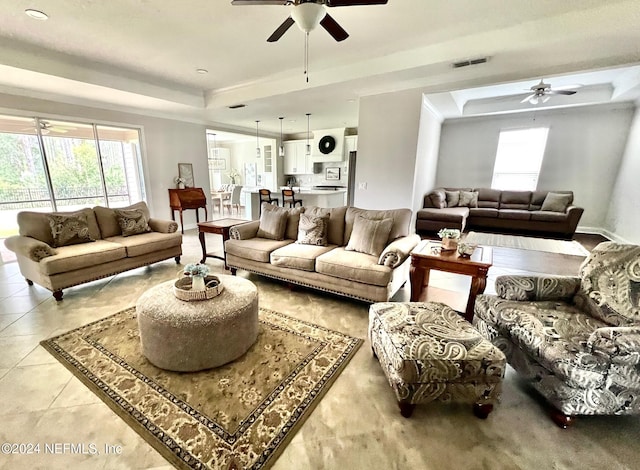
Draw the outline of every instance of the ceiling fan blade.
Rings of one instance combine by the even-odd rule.
[[[367,5],[380,5],[387,4],[389,0],[326,0],[326,6],[329,7],[354,6]]]
[[[531,94],[523,99],[520,103],[524,103],[528,101],[532,98],[536,96],[536,94],[534,93],[532,94]]]
[[[344,40],[348,38],[349,34],[327,13],[320,22],[320,24],[335,40],[339,42]]]
[[[553,90],[573,90],[581,88],[584,85],[580,84],[572,84],[574,85],[555,86],[554,85]]]
[[[547,94],[566,95],[572,95],[576,93],[576,91],[574,90],[563,90],[554,89],[544,92]]]
[[[235,5],[289,5],[294,2],[290,0],[232,0],[230,4]]]
[[[272,33],[272,34],[267,40],[267,42],[275,42],[279,40],[284,34],[295,22],[290,16]]]

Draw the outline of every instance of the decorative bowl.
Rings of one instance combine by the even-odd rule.
[[[457,249],[458,254],[462,257],[467,258],[471,257],[471,256],[477,247],[477,244],[467,243],[459,243]]]

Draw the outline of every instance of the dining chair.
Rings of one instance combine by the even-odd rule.
[[[285,206],[285,204],[289,204],[289,207],[293,208],[294,207],[298,204],[302,207],[304,202],[300,199],[296,199],[295,196],[295,191],[291,189],[282,189],[282,192],[283,206]]]
[[[231,214],[234,207],[237,209],[238,215],[240,214],[240,197],[243,186],[241,185],[234,185],[231,194],[230,198],[225,202],[225,207],[229,207],[229,213]]]
[[[261,214],[262,202],[266,202],[270,204],[276,203],[274,204],[280,206],[279,199],[280,198],[275,197],[275,198],[271,196],[271,191],[268,189],[261,188],[263,189],[259,189],[260,205],[260,212]]]

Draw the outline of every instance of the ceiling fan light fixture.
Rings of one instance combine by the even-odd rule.
[[[294,8],[291,13],[291,17],[303,32],[308,33],[317,27],[326,14],[325,8],[322,4],[314,3],[301,3]]]

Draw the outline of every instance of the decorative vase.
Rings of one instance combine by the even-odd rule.
[[[184,183],[180,182],[179,184],[178,182],[178,189],[185,189],[185,187]]]
[[[192,290],[195,291],[204,291],[206,288],[205,283],[204,276],[192,276]]]
[[[442,249],[445,250],[456,250],[458,245],[458,241],[457,239],[449,238],[443,238],[442,241]]]

